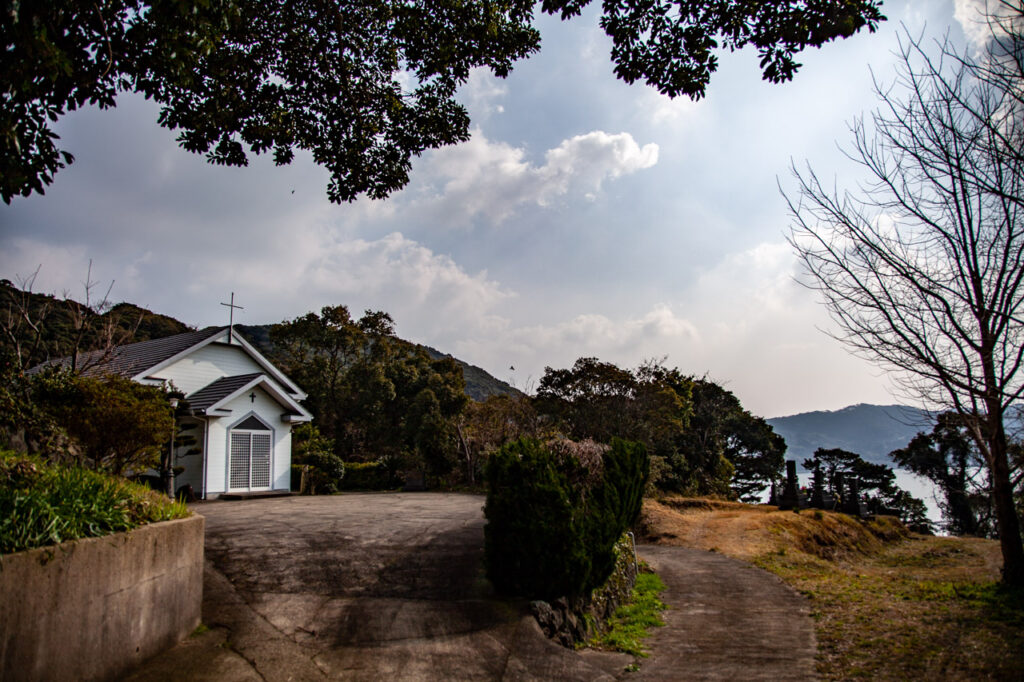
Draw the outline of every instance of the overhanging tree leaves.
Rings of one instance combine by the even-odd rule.
[[[880,11],[881,2],[872,0],[634,0],[625,2],[604,1],[600,24],[613,41],[612,58],[616,75],[630,84],[641,79],[669,96],[686,95],[694,99],[703,98],[712,73],[718,68],[717,49],[733,51],[750,45],[757,49],[764,79],[774,83],[790,80],[800,66],[794,56],[807,46],[819,46],[838,37],[849,37],[866,26],[872,33],[883,18]],[[543,0],[544,10],[550,13],[559,12],[564,19],[578,14],[591,0]]]
[[[1021,34],[1024,5],[1005,3],[1012,15],[1001,24],[987,51],[977,58],[959,52],[947,41],[939,45],[939,57],[932,58],[918,40],[905,39],[898,79],[894,88],[876,87],[882,103],[868,124],[861,119],[853,124],[854,148],[850,157],[863,166],[871,180],[856,194],[824,188],[812,171],[797,174],[801,199],[789,202],[795,221],[792,242],[838,326],[838,337],[856,352],[892,369],[910,395],[959,414],[989,468],[1007,584],[1024,585],[1024,550],[1010,476],[1005,416],[1024,395],[1024,157],[1024,112],[1021,95],[1024,84],[1024,38]]]
[[[454,96],[473,68],[482,67],[503,78],[516,62],[539,49],[540,36],[532,26],[535,0],[346,0],[209,0],[174,2],[135,0],[22,0],[0,13],[0,75],[0,195],[8,204],[14,196],[42,193],[58,171],[74,160],[70,152],[58,148],[52,125],[67,112],[86,105],[113,108],[118,91],[135,91],[161,104],[160,125],[179,132],[180,146],[218,164],[246,166],[250,154],[272,153],[276,164],[289,164],[297,151],[306,151],[331,174],[327,195],[334,202],[351,201],[361,195],[382,199],[407,183],[413,155],[469,138],[469,117]],[[612,39],[616,75],[630,83],[642,79],[667,94],[701,97],[717,64],[716,49],[758,48],[765,79],[776,83],[793,77],[796,52],[867,28],[873,31],[881,19],[880,0],[634,0],[605,4],[601,24]],[[580,13],[590,0],[544,0],[542,11],[568,18]]]

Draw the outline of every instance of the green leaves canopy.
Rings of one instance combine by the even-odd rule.
[[[468,402],[461,370],[451,357],[432,360],[425,351],[395,337],[391,317],[383,312],[368,311],[358,320],[353,320],[345,306],[327,306],[321,310],[274,326],[271,331],[275,361],[309,393],[305,404],[314,415],[319,432],[333,441],[335,453],[348,460],[385,460],[397,466],[406,454],[417,454],[433,475],[442,476],[454,464],[456,447],[452,421]]]
[[[119,91],[136,91],[161,104],[160,125],[179,132],[180,146],[217,164],[245,166],[250,154],[272,153],[276,164],[289,164],[300,149],[329,171],[328,197],[335,202],[351,201],[361,195],[382,199],[408,183],[412,155],[469,139],[469,117],[454,96],[473,68],[483,67],[504,78],[516,61],[539,49],[540,36],[532,26],[534,0],[345,0],[193,0],[21,0],[0,14],[0,74],[0,195],[8,204],[14,196],[41,192],[74,157],[58,147],[52,125],[66,113],[88,104],[111,108]],[[642,79],[666,94],[701,98],[717,65],[715,50],[757,46],[765,79],[776,83],[793,78],[798,50],[878,26],[880,0],[629,0],[604,3],[601,25],[612,39],[616,75],[630,83]],[[568,18],[580,13],[590,0],[543,0],[542,11]]]
[[[128,378],[112,375],[99,378],[76,375],[61,371],[43,372],[34,382],[34,399],[79,446],[81,462],[90,468],[118,475],[138,474],[156,465],[161,455],[169,445],[175,422],[166,394],[159,388],[142,385]]]

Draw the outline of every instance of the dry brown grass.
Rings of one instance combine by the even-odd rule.
[[[841,514],[811,511],[781,512],[772,507],[703,500],[671,498],[645,502],[642,523],[647,541],[715,551],[756,564],[776,574],[810,598],[819,642],[818,673],[825,679],[907,679],[924,676],[934,679],[1024,679],[1024,599],[1020,593],[1003,592],[996,583],[1001,562],[997,542],[971,538],[943,538],[912,535],[892,518],[863,523]]]

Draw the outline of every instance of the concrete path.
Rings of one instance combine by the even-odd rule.
[[[565,650],[546,639],[520,602],[496,599],[482,573],[483,497],[426,493],[390,493],[203,503],[195,507],[207,520],[203,621],[207,629],[134,671],[128,681],[213,680],[220,682],[259,680],[607,680],[768,679],[810,679],[813,670],[814,634],[802,600],[767,573],[717,555],[669,547],[644,547],[640,553],[656,566],[669,586],[667,627],[658,629],[650,641],[653,655],[642,663],[640,675],[622,672],[633,660],[622,654]],[[750,637],[762,632],[760,645]],[[795,653],[807,658],[794,664]]]
[[[661,599],[671,607],[664,613],[665,627],[654,629],[647,642],[652,654],[629,680],[753,680],[794,681],[815,679],[816,639],[807,601],[776,577],[749,564],[714,553],[679,547],[645,545],[640,547],[640,554],[668,586]]]

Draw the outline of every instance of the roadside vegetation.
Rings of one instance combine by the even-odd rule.
[[[867,679],[1024,679],[1024,592],[1000,585],[1000,547],[996,541],[977,538],[913,535],[892,518],[863,522],[841,514],[811,510],[780,512],[773,507],[667,497],[660,501],[646,500],[641,523],[649,541],[715,551],[753,563],[773,573],[809,598],[818,641],[817,671],[824,680]]]
[[[651,628],[665,626],[660,614],[668,607],[659,598],[660,593],[667,589],[660,577],[652,572],[646,571],[638,574],[628,602],[619,607],[608,623],[608,630],[590,641],[589,646],[621,652],[645,659],[648,655],[643,640],[649,636]]]
[[[75,466],[54,465],[36,457],[0,450],[0,554],[8,554],[82,538],[99,536],[130,530],[149,523],[186,517],[191,514],[187,507],[143,486],[118,477]]]

